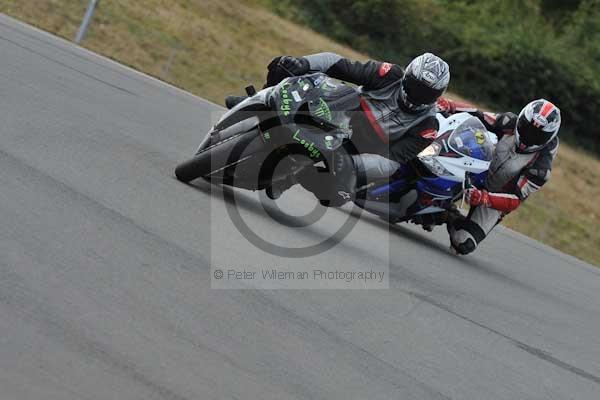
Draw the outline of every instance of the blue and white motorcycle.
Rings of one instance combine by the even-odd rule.
[[[365,210],[393,223],[409,221],[422,225],[426,230],[431,230],[432,226],[446,222],[447,211],[456,211],[455,203],[464,196],[465,189],[471,185],[479,186],[485,180],[497,139],[495,135],[487,130],[480,120],[467,113],[458,113],[446,118],[439,114],[437,116],[440,126],[437,136],[433,143],[421,152],[414,161],[401,167],[391,178],[384,181],[371,183],[364,187],[360,188],[355,203]]]

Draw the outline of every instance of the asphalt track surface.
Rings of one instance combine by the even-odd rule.
[[[405,225],[388,232],[378,220],[364,215],[347,237],[321,257],[336,267],[381,260],[381,253],[389,246],[389,290],[211,290],[211,263],[223,256],[255,263],[261,253],[238,234],[222,203],[204,182],[185,186],[173,179],[173,166],[191,154],[219,107],[42,32],[0,15],[0,399],[509,399],[599,399],[600,387],[600,270],[505,229],[499,227],[472,257],[458,258],[447,253],[448,240],[442,228],[430,234]],[[246,217],[284,242],[307,241],[325,234],[319,223],[299,232],[261,215],[257,195],[245,191],[242,206]],[[298,190],[289,195],[293,204],[310,205],[311,197]],[[348,218],[347,211],[328,211],[334,221]]]

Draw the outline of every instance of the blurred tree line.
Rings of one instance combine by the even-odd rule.
[[[413,57],[426,51],[434,52],[448,61],[451,67],[451,90],[497,109],[518,112],[522,106],[534,98],[544,97],[556,103],[563,112],[563,137],[600,154],[600,0],[322,0],[268,0],[273,10],[284,16],[298,21],[376,58],[404,65]]]

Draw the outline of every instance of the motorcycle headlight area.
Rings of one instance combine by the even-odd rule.
[[[428,169],[436,175],[439,176],[443,176],[454,175],[449,171],[436,159],[432,157],[424,157],[420,158],[420,160]]]
[[[439,155],[440,152],[442,147],[439,143],[435,142],[434,142],[426,148],[417,155],[418,158],[427,157],[433,157]]]
[[[439,154],[442,147],[438,142],[434,142],[426,148],[417,156],[420,161],[433,173],[438,176],[452,175],[452,173],[445,168],[436,158]]]

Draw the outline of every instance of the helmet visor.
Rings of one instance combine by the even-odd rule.
[[[540,146],[546,144],[551,137],[551,133],[545,132],[541,129],[536,127],[523,115],[518,119],[517,125],[517,129],[519,137],[519,141],[528,147],[533,146]]]
[[[432,104],[443,94],[444,90],[442,89],[434,89],[423,82],[411,76],[408,76],[404,78],[402,85],[407,96],[407,100],[414,105],[423,105]]]

